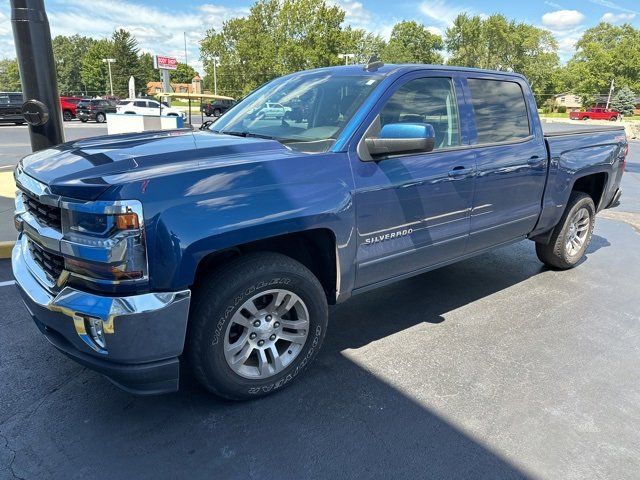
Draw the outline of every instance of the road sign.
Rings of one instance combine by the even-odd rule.
[[[176,70],[178,62],[176,58],[166,57],[158,55],[154,55],[154,68],[164,70]]]

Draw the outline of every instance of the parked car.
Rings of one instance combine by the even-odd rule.
[[[600,120],[617,121],[620,117],[620,113],[614,110],[603,108],[590,108],[585,111],[570,112],[569,119],[578,120]]]
[[[229,399],[251,399],[281,390],[303,374],[320,350],[328,326],[328,304],[344,302],[350,297],[524,239],[534,240],[538,259],[552,269],[570,269],[580,264],[591,240],[597,212],[617,205],[628,145],[622,126],[563,126],[564,130],[543,130],[529,82],[519,74],[429,65],[384,66],[379,63],[369,66],[347,66],[305,71],[274,80],[249,96],[205,131],[146,132],[72,142],[25,157],[17,165],[16,225],[21,233],[12,254],[13,272],[22,297],[40,330],[57,349],[83,365],[99,372],[130,392],[153,394],[178,390],[180,369],[188,366],[206,389]],[[306,95],[309,111],[306,123],[274,122],[255,117],[253,112],[281,98]],[[368,318],[366,323],[392,321],[387,318]]]
[[[251,112],[251,116],[255,118],[271,118],[280,119],[284,117],[288,110],[282,105],[278,103],[267,102],[261,105],[256,108]]]
[[[21,112],[22,111],[23,97],[22,93],[18,92],[0,92],[0,123],[13,123],[17,125],[21,125],[25,123],[25,120]]]
[[[220,99],[213,102],[207,103],[202,105],[201,110],[206,116],[210,116],[219,117],[231,108],[236,104],[235,100],[227,99]]]
[[[156,100],[140,99],[127,99],[118,102],[117,109],[117,113],[122,114],[131,114],[157,116],[161,115],[166,116],[178,116],[184,119],[186,118],[185,112],[169,106]]]
[[[77,97],[60,97],[60,103],[64,121],[70,121],[77,117],[77,107],[78,103],[84,100],[89,100]]]
[[[114,102],[110,100],[100,99],[91,99],[89,100],[82,100],[77,105],[77,116],[81,122],[85,123],[90,120],[96,121],[98,123],[104,123],[107,119],[107,113],[116,113],[116,106]]]

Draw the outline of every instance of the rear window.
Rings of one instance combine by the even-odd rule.
[[[530,127],[524,95],[522,89],[519,84],[515,82],[483,79],[469,79],[468,83],[472,98],[472,104],[475,114],[478,139],[478,144],[495,143],[519,140],[528,137],[530,133]]]

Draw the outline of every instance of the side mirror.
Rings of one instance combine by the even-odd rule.
[[[374,138],[366,138],[365,142],[368,152],[373,160],[377,157],[391,155],[416,153],[429,152],[433,150],[435,142],[435,132],[432,125],[424,123],[394,123],[383,126],[378,137]]]

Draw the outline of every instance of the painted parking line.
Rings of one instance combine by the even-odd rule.
[[[15,281],[13,280],[9,280],[11,281],[6,281],[0,282],[0,287],[10,286],[15,284]]]

